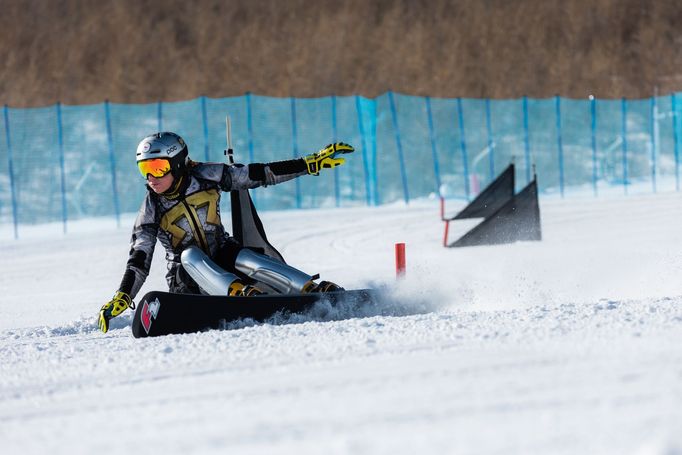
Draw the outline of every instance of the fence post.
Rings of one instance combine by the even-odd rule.
[[[118,228],[120,228],[120,210],[117,187],[116,166],[115,156],[113,144],[113,137],[111,125],[111,119],[109,102],[107,99],[104,104],[105,110],[105,119],[107,134],[108,148],[112,179],[112,185],[113,199],[116,218]]]
[[[465,195],[467,200],[470,199],[469,176],[468,162],[468,158],[466,145],[465,130],[462,102],[459,96],[456,101],[457,105],[458,118],[460,137],[460,147],[462,155],[463,164],[463,168],[465,188]]]
[[[591,130],[592,159],[593,183],[593,188],[594,196],[597,197],[598,195],[597,178],[597,152],[596,129],[596,100],[594,96],[590,94],[589,98],[590,102]]]
[[[377,110],[378,103],[376,99],[372,99],[371,102],[372,109],[370,118],[371,134],[370,132],[371,142],[371,152],[372,174],[371,179],[373,190],[373,205],[378,206],[381,202],[381,194],[378,182],[378,177],[377,154],[378,149],[377,144]]]
[[[254,163],[254,150],[253,131],[252,116],[251,93],[246,91],[245,98],[246,98],[247,116],[248,142],[249,161]]]
[[[201,104],[202,118],[203,127],[204,143],[205,161],[209,161],[209,142],[208,121],[207,116],[206,97],[202,95],[200,100]]]
[[[563,153],[562,134],[561,111],[561,103],[560,98],[557,94],[555,97],[556,115],[557,139],[558,152],[559,166],[560,192],[562,199],[564,196],[564,166]]]
[[[491,118],[490,101],[489,97],[485,99],[485,104],[486,126],[488,138],[489,162],[489,180],[491,181],[495,178],[494,167],[494,143]]]
[[[358,120],[358,126],[361,137],[362,147],[363,167],[365,180],[366,198],[366,202],[367,206],[371,206],[372,196],[371,191],[368,158],[368,151],[366,133],[364,125],[361,102],[359,95],[355,95],[357,116]]]
[[[292,134],[292,141],[293,145],[292,152],[294,159],[298,158],[297,130],[296,108],[295,98],[293,97],[290,98],[291,112]],[[301,194],[300,180],[295,178],[296,202],[296,208],[299,209],[302,207]]]
[[[628,190],[627,186],[628,182],[628,170],[627,155],[628,151],[627,138],[627,101],[624,96],[621,100],[622,122],[622,143],[623,165],[623,176],[624,194],[627,195],[628,194]]]
[[[435,131],[433,122],[430,96],[426,96],[425,99],[427,115],[430,137],[432,153],[432,157],[434,166],[434,170],[436,181],[436,193],[442,197],[441,190],[441,184],[439,166],[439,161],[437,151],[437,147],[435,135]]]
[[[254,162],[254,138],[253,133],[252,114],[251,93],[246,91],[245,97],[247,116],[247,122],[248,144],[248,150],[249,162]],[[258,191],[252,191],[253,204],[257,206],[257,202],[259,197]]]
[[[522,99],[523,122],[524,136],[524,155],[526,171],[526,180],[528,184],[531,179],[531,174],[530,155],[529,132],[529,124],[528,105],[528,101],[527,96],[524,95]]]
[[[334,143],[338,142],[337,121],[337,115],[336,96],[331,94],[331,103],[332,125],[332,135]],[[339,175],[339,171],[338,167],[333,168],[334,174],[334,187],[336,207],[340,207],[340,192]]]
[[[657,170],[656,172],[657,165],[656,150],[657,146],[656,141],[656,112],[657,108],[656,103],[656,97],[652,95],[650,102],[650,136],[651,158],[652,187],[653,193],[657,193]]]
[[[389,91],[388,93],[395,135],[400,167],[404,193],[404,198],[407,205],[409,202],[409,196],[407,176],[406,172],[399,128],[397,116],[397,110],[395,104],[393,92]]]
[[[675,167],[676,187],[676,191],[680,191],[679,160],[679,147],[678,128],[676,99],[676,95],[674,92],[671,96],[672,119],[673,125],[674,153]]]
[[[163,121],[162,123],[163,117],[163,113],[162,109],[163,105],[162,101],[158,101],[157,106],[157,115],[158,127],[158,131],[161,132],[163,131]]]
[[[7,150],[8,150],[8,169],[9,173],[12,208],[14,231],[14,238],[18,240],[18,207],[14,176],[13,167],[12,145],[11,144],[10,128],[9,113],[8,106],[5,104],[3,109],[5,126]]]
[[[63,232],[67,233],[67,210],[66,199],[64,157],[63,134],[61,107],[61,102],[56,102],[58,137],[60,173],[62,205]]]

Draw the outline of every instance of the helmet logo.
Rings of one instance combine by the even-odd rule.
[[[151,146],[152,145],[148,142],[145,142],[143,146],[143,152],[148,152],[150,150]]]
[[[170,147],[166,150],[166,152],[169,156],[170,154],[177,150],[177,146],[174,145]]]

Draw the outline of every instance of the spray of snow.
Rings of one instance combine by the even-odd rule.
[[[679,340],[682,336],[682,197],[676,193],[624,198],[541,200],[543,242],[446,250],[441,244],[442,228],[435,201],[368,208],[263,213],[269,237],[291,264],[349,288],[377,288],[383,298],[374,306],[319,304],[304,315],[279,315],[263,324],[245,320],[214,331],[137,340],[130,335],[131,312],[113,320],[106,336],[97,331],[95,314],[116,288],[127,259],[129,230],[116,228],[113,219],[91,220],[69,224],[69,234],[63,237],[60,225],[22,228],[20,241],[0,240],[0,435],[4,453],[100,453],[119,453],[144,448],[166,453],[408,454],[413,453],[594,453],[677,454],[682,449],[682,351]],[[141,292],[166,288],[163,254],[156,253],[149,278]],[[407,274],[404,280],[395,280],[393,249],[396,242],[407,243]],[[467,227],[452,225],[452,240]],[[126,217],[121,224],[131,226],[133,217]]]

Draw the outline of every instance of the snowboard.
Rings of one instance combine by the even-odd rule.
[[[261,322],[279,313],[302,313],[309,309],[317,302],[327,302],[332,305],[340,303],[358,305],[371,304],[377,301],[377,294],[373,290],[365,289],[322,293],[300,294],[275,294],[246,297],[235,297],[182,294],[154,291],[145,294],[136,307],[132,325],[133,336],[137,338],[158,336],[172,334],[191,333],[209,329],[221,328],[226,323],[248,318]]]

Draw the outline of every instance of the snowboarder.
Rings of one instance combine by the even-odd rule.
[[[298,159],[265,163],[253,163],[245,166],[195,162],[189,159],[188,148],[183,139],[175,133],[162,132],[145,137],[139,144],[136,151],[138,168],[147,182],[148,191],[140,209],[133,229],[129,257],[121,283],[113,298],[100,309],[98,320],[99,328],[104,332],[108,331],[110,319],[119,315],[129,307],[134,308],[133,301],[148,275],[157,238],[165,248],[168,267],[166,278],[170,292],[240,296],[250,296],[262,293],[253,283],[262,282],[281,293],[325,292],[343,289],[328,281],[314,282],[316,278],[275,259],[242,246],[225,231],[221,221],[219,207],[221,191],[246,189],[277,184],[305,175],[318,175],[321,169],[330,168],[343,164],[345,160],[337,155],[354,152],[354,147],[344,143],[330,144],[318,152]]]

